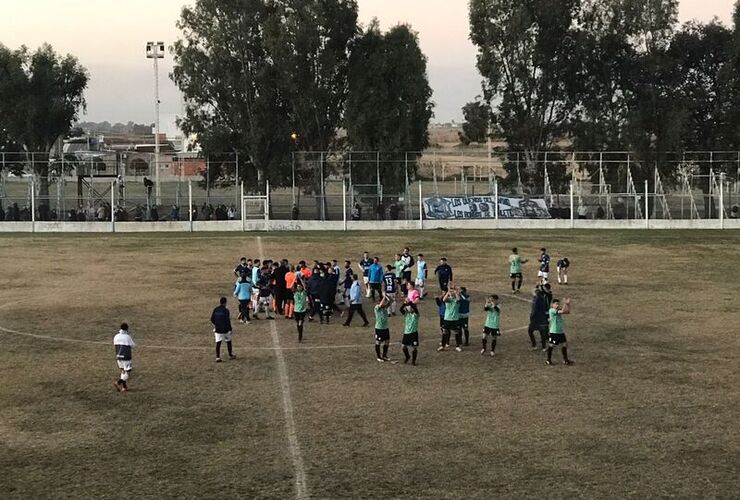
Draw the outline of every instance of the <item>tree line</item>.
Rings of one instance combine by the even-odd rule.
[[[665,160],[670,152],[740,150],[740,3],[735,4],[733,28],[724,25],[716,19],[708,23],[691,22],[678,26],[678,0],[469,0],[470,37],[478,49],[477,67],[482,77],[482,97],[464,106],[464,140],[484,142],[490,133],[503,138],[511,151],[521,151],[525,167],[519,170],[525,184],[535,185],[541,182],[541,152],[557,150],[565,140],[574,151],[627,151],[633,155],[635,180],[651,179],[655,167],[669,180],[676,177],[676,164]],[[554,166],[552,174],[564,176],[564,168]],[[699,173],[706,174],[709,167],[703,164]],[[510,174],[517,166],[507,163]]]

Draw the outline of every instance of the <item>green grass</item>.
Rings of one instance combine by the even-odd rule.
[[[740,435],[736,421],[740,406],[736,296],[740,295],[740,271],[735,264],[740,233],[703,231],[609,232],[579,231],[433,231],[429,232],[261,234],[266,258],[358,260],[365,248],[387,261],[404,245],[425,254],[431,266],[444,253],[456,270],[458,284],[472,289],[471,347],[463,353],[436,353],[437,309],[429,301],[422,304],[420,366],[380,365],[374,360],[371,329],[307,323],[305,345],[298,346],[293,322],[278,319],[276,326],[288,369],[298,440],[306,469],[309,494],[314,498],[671,497],[734,497],[739,487]],[[288,446],[276,356],[265,320],[236,328],[237,361],[214,364],[208,315],[220,295],[230,293],[232,268],[239,256],[259,257],[256,235],[195,234],[129,235],[1,235],[0,328],[96,343],[71,343],[0,333],[0,498],[289,498],[294,496],[294,471]],[[529,351],[526,331],[508,332],[501,337],[496,359],[478,355],[484,293],[497,293],[503,296],[503,328],[510,331],[528,324],[528,304],[510,297],[506,259],[513,245],[531,260],[544,244],[553,256],[567,255],[573,263],[570,288],[556,288],[556,296],[572,296],[574,311],[566,320],[570,352],[577,365],[545,367],[541,353]],[[119,322],[129,321],[138,344],[131,393],[120,396],[110,385],[117,372],[111,342]],[[392,340],[400,339],[400,319],[391,319]],[[524,266],[529,285],[537,271],[532,262]],[[392,344],[391,357],[401,357],[399,346]],[[357,344],[356,348],[314,349]]]

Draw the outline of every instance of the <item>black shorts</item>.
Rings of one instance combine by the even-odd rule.
[[[375,329],[375,336],[376,342],[386,342],[390,340],[390,336],[389,329]]]
[[[500,330],[496,328],[484,327],[483,334],[484,332],[484,336],[490,335],[495,336],[499,336],[501,335]]]
[[[459,326],[463,328],[468,328],[469,324],[469,317],[461,317],[459,320]]]
[[[446,292],[448,291],[448,282],[444,282],[440,281],[439,283],[440,289],[441,291]]]
[[[403,335],[401,344],[404,346],[411,346],[415,347],[418,346],[419,342],[418,332],[412,332],[414,333],[405,334]]]
[[[539,324],[535,322],[530,322],[528,329],[529,332],[532,332],[537,331],[542,334],[546,334],[550,333],[548,331],[549,327],[547,323],[541,324]]]
[[[381,283],[374,283],[370,282],[369,285],[371,289],[371,290],[375,290],[379,292],[381,292]]]
[[[296,321],[303,321],[305,318],[306,314],[305,310],[304,312],[294,312],[294,317]]]
[[[511,279],[522,279],[523,277],[522,273],[511,273],[510,276]]]
[[[562,333],[549,333],[549,345],[553,347],[557,346],[561,346],[565,347],[567,344],[566,334]]]
[[[402,278],[408,282],[411,282],[412,274],[412,272],[410,271],[407,271],[403,272]]]
[[[293,291],[289,289],[284,293],[283,297],[285,301],[293,301],[294,299]]]
[[[454,320],[452,321],[448,320],[444,320],[443,323],[443,328],[446,330],[459,330],[460,328],[460,321],[458,320]]]

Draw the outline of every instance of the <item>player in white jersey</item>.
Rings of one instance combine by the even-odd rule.
[[[425,285],[428,273],[427,264],[424,258],[423,254],[418,254],[417,259],[417,273],[415,283],[420,295],[421,299],[422,299],[426,296]]]

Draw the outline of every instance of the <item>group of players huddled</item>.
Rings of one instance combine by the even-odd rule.
[[[418,356],[420,304],[427,296],[428,268],[423,253],[413,257],[409,248],[404,248],[391,263],[383,266],[378,258],[365,251],[355,270],[348,259],[340,266],[338,260],[290,263],[286,258],[279,261],[242,258],[233,271],[236,279],[233,294],[239,302],[237,321],[247,324],[264,314],[265,320],[274,320],[279,315],[295,320],[299,342],[303,342],[305,320],[329,324],[336,312],[344,319],[343,326],[349,327],[356,313],[363,321],[363,328],[371,325],[363,308],[363,299],[372,300],[375,323],[375,354],[378,362],[389,362],[388,352],[390,343],[389,317],[403,315],[403,333],[401,342],[405,363],[416,365]],[[553,299],[549,276],[551,258],[543,247],[538,258],[538,279],[533,295],[528,331],[532,349],[547,352],[546,364],[552,365],[552,352],[557,347],[561,347],[564,364],[570,365],[562,316],[570,313],[570,300]],[[453,333],[457,352],[468,346],[470,337],[469,324],[471,296],[466,288],[455,286],[453,269],[443,256],[432,273],[437,277],[440,293],[434,297],[439,315],[440,337],[438,351],[448,351]],[[487,297],[483,308],[485,319],[483,327],[481,354],[495,355],[498,338],[501,334],[501,308],[499,295],[493,294]],[[233,352],[231,316],[223,296],[210,317],[215,337],[216,361],[221,362],[221,344],[226,342],[230,359],[237,358]],[[115,386],[119,390],[126,390],[131,368],[131,351],[134,344],[125,323],[114,341],[121,375]],[[512,294],[520,294],[523,282],[523,267],[528,261],[520,256],[516,247],[508,259]],[[557,261],[557,279],[559,284],[567,285],[570,262],[564,257]],[[540,334],[540,347],[534,336],[535,331]]]

